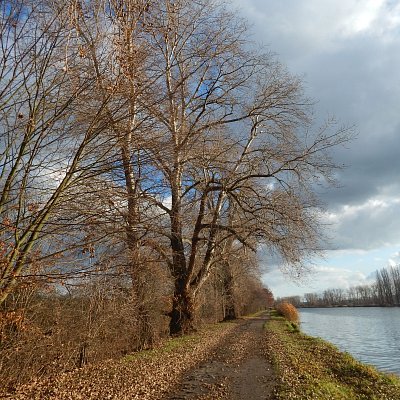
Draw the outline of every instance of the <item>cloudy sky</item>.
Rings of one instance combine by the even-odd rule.
[[[271,265],[263,280],[273,291],[276,297],[322,291],[327,288],[346,287],[371,282],[375,270],[400,263],[400,1],[394,0],[233,0],[234,4],[248,21],[256,40],[274,51],[291,72],[303,78],[307,95],[316,101],[315,110],[316,116],[322,120],[333,115],[345,125],[354,125],[359,137],[345,148],[336,152],[336,160],[344,163],[349,167],[338,174],[341,187],[321,194],[328,210],[326,218],[330,225],[328,234],[331,238],[331,250],[327,251],[324,259],[316,260],[313,274],[303,279],[302,285],[296,285],[280,273],[278,268]]]

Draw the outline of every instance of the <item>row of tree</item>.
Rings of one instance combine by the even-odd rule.
[[[2,340],[28,318],[28,302],[48,304],[49,299],[67,299],[70,308],[79,304],[90,332],[80,339],[79,356],[83,361],[89,341],[103,337],[107,323],[92,317],[107,309],[110,317],[120,304],[130,304],[129,318],[134,326],[136,347],[148,346],[154,336],[155,318],[169,316],[169,334],[181,334],[192,330],[197,318],[217,304],[223,318],[235,318],[239,313],[270,301],[271,293],[260,289],[255,252],[262,243],[279,256],[296,274],[301,272],[308,258],[322,250],[316,184],[332,183],[332,172],[336,167],[329,150],[349,140],[350,132],[329,123],[319,129],[313,129],[310,103],[304,96],[300,80],[290,75],[272,54],[253,49],[245,24],[221,3],[213,0],[0,0],[0,304],[4,326],[12,326]],[[40,331],[54,336],[63,317],[53,313],[41,318]],[[123,318],[116,326],[128,328]]]
[[[400,306],[400,266],[381,269],[377,271],[375,281],[371,284],[360,285],[344,289],[339,288],[326,290],[321,293],[306,293],[303,297],[297,296],[286,297],[285,301],[289,302],[297,307],[323,307],[346,306]]]

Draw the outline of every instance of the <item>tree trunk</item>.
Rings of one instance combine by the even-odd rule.
[[[170,318],[170,335],[182,335],[194,331],[194,320],[195,312],[194,301],[193,297],[187,288],[183,279],[176,280],[173,300],[172,309],[169,314]]]
[[[147,305],[146,297],[148,297],[146,287],[145,266],[140,256],[140,246],[137,239],[133,240],[134,233],[131,229],[131,233],[126,236],[132,240],[128,242],[130,260],[131,290],[132,297],[135,304],[135,316],[137,320],[135,350],[141,350],[151,348],[154,343],[155,331],[151,318],[150,311]]]
[[[151,317],[147,308],[141,301],[138,305],[138,310],[137,314],[138,320],[137,325],[138,323],[137,330],[137,339],[136,350],[142,350],[152,348],[154,344],[155,338],[155,332],[154,327],[152,323]]]
[[[224,277],[224,289],[226,300],[225,304],[224,317],[224,321],[233,320],[238,318],[237,308],[235,303],[234,282],[234,278],[230,270],[230,266],[225,264],[224,272],[225,276]]]

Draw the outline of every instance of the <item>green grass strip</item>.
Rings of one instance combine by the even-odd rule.
[[[279,382],[277,393],[277,399],[298,399],[305,400],[309,399],[350,400],[356,399],[381,400],[400,400],[400,378],[394,375],[378,372],[375,368],[357,361],[347,353],[340,352],[336,347],[320,339],[311,337],[301,333],[297,327],[273,313],[270,320],[266,324],[267,346],[275,366]]]

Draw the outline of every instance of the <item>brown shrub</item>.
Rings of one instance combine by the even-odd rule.
[[[291,304],[286,302],[282,302],[277,305],[276,308],[279,314],[286,318],[288,321],[293,322],[298,322],[299,320],[299,315],[297,309]]]
[[[120,357],[143,347],[143,343],[156,343],[168,333],[168,318],[162,315],[158,295],[153,292],[145,300],[151,304],[145,304],[147,312],[146,331],[142,329],[138,311],[140,304],[133,298],[130,288],[122,280],[107,278],[82,282],[81,286],[64,293],[38,291],[32,295],[28,290],[13,293],[7,300],[4,309],[0,309],[0,398],[4,390],[11,390],[18,385],[80,367],[87,363],[97,363],[108,359]]]

